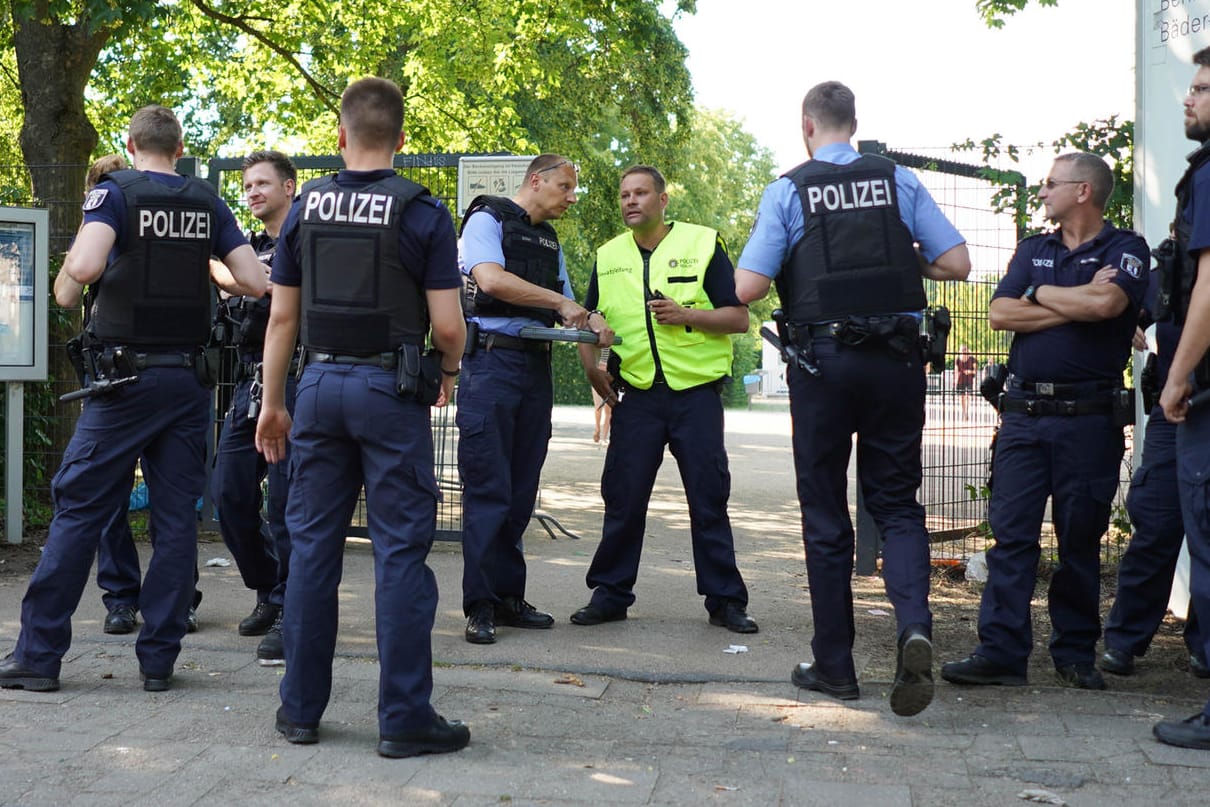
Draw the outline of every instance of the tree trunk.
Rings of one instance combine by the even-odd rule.
[[[24,114],[19,143],[30,174],[34,198],[48,209],[50,222],[49,245],[52,256],[66,251],[80,223],[85,170],[99,138],[85,111],[85,89],[102,47],[110,39],[111,28],[89,32],[89,16],[85,9],[72,25],[56,21],[44,0],[38,0],[26,14],[13,2],[14,41]],[[80,328],[79,314],[69,319],[52,317],[48,356],[51,390],[56,394],[75,388],[75,374],[61,346]],[[51,411],[34,413],[48,415],[52,423],[47,435],[52,445],[37,450],[47,452],[44,465],[54,469],[72,433],[79,410],[78,403],[60,404],[54,396]],[[41,503],[50,504],[49,490],[30,491]]]
[[[13,3],[14,41],[24,114],[19,144],[31,174],[34,196],[49,208],[51,249],[56,252],[65,251],[78,225],[84,178],[84,170],[98,141],[98,136],[85,111],[85,89],[101,49],[110,37],[110,30],[105,28],[90,33],[86,11],[72,24],[57,22],[51,15],[46,0],[40,0],[26,16]]]

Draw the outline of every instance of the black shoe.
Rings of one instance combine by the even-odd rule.
[[[1133,655],[1128,652],[1112,648],[1107,648],[1100,659],[1099,666],[1102,671],[1120,676],[1132,676],[1135,672],[1135,663]]]
[[[609,611],[591,602],[573,613],[570,618],[570,622],[583,626],[592,626],[610,622],[627,620],[627,609]]]
[[[490,644],[496,642],[494,618],[494,608],[491,601],[483,600],[472,604],[465,629],[465,638],[467,642],[477,644]]]
[[[260,666],[283,666],[285,662],[283,639],[281,629],[281,620],[280,615],[259,643],[256,655]]]
[[[132,605],[116,605],[109,612],[104,621],[103,629],[105,634],[123,635],[132,633],[137,625],[136,610]]]
[[[1059,681],[1060,685],[1075,688],[1093,690],[1106,690],[1106,685],[1104,679],[1099,670],[1092,663],[1082,663],[1080,664],[1068,665],[1056,668],[1056,675]]]
[[[1196,654],[1191,654],[1189,661],[1190,670],[1196,678],[1210,678],[1210,666]]]
[[[709,621],[711,625],[724,627],[735,633],[750,634],[759,632],[759,628],[756,622],[748,616],[745,605],[733,600],[727,600],[723,605],[710,614]]]
[[[1014,673],[995,664],[981,655],[973,654],[964,660],[942,664],[941,677],[951,683],[967,685],[987,685],[1024,686],[1028,683],[1026,675]]]
[[[266,634],[280,614],[280,607],[267,602],[258,602],[251,614],[240,622],[238,628],[239,636],[261,636]]]
[[[1161,742],[1171,745],[1187,748],[1206,750],[1210,750],[1210,720],[1205,713],[1200,713],[1182,721],[1163,721],[1156,724],[1153,728],[1153,734]]]
[[[519,597],[504,597],[494,607],[494,619],[497,624],[513,627],[529,629],[547,629],[552,627],[554,623],[554,617],[550,614],[538,611],[530,603]]]
[[[194,633],[198,631],[199,627],[198,619],[195,607],[190,607],[187,613],[186,624],[186,633]]]
[[[384,735],[380,737],[377,751],[380,756],[391,758],[404,758],[424,754],[455,752],[469,745],[470,733],[469,728],[460,721],[448,721],[438,714],[433,724],[427,727],[395,735]]]
[[[794,685],[800,688],[820,692],[840,700],[857,700],[860,696],[858,684],[855,679],[847,680],[838,680],[829,678],[818,672],[813,665],[805,663],[799,663],[792,672],[791,680]]]
[[[889,701],[893,713],[900,716],[913,716],[924,710],[932,701],[934,694],[934,682],[931,669],[933,656],[931,641],[924,630],[910,626],[900,638],[895,678],[889,694]]]
[[[9,654],[0,660],[0,688],[45,692],[56,691],[60,689],[59,679],[43,676],[25,667],[15,659],[13,655]]]
[[[164,692],[170,690],[171,686],[172,676],[172,672],[162,675],[155,675],[147,673],[140,668],[140,675],[143,679],[143,690],[149,692]]]
[[[276,713],[275,722],[275,730],[284,735],[287,742],[294,744],[316,744],[319,740],[318,727],[308,727],[292,723],[284,714],[284,707],[279,707]]]

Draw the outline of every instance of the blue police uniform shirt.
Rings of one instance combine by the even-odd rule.
[[[400,255],[403,264],[423,289],[438,290],[462,287],[458,270],[452,219],[444,205],[432,196],[425,195],[416,198],[404,208],[400,221],[399,234]],[[271,279],[274,284],[296,287],[302,284],[301,253],[297,237],[301,200],[296,199],[280,232],[272,268]],[[358,189],[396,174],[392,169],[361,171],[342,169],[336,176],[337,185],[352,189]]]
[[[503,232],[502,223],[487,211],[481,210],[475,212],[465,221],[459,245],[459,268],[463,274],[470,276],[473,268],[479,264],[488,262],[506,266],[502,247]],[[506,317],[476,316],[468,319],[479,324],[481,332],[517,336],[523,326],[540,326],[544,324],[533,317]],[[563,250],[561,245],[558,252],[559,276],[564,296],[574,301]]]
[[[121,188],[113,180],[106,180],[99,183],[90,194],[87,204],[94,204],[99,199],[99,205],[85,211],[83,223],[101,222],[109,226],[117,235],[109,256],[109,265],[126,249],[127,231],[127,207]],[[212,238],[212,254],[224,258],[238,247],[249,242],[239,227],[226,203],[216,196],[215,213],[215,226]],[[174,188],[181,188],[187,181],[186,177],[176,174],[146,171],[145,175],[152,181]]]
[[[796,186],[789,178],[781,177],[767,187],[762,197],[751,234],[739,260],[739,267],[772,278],[777,276],[788,259],[793,246],[804,236],[803,210]],[[900,217],[918,244],[921,254],[930,263],[949,250],[965,242],[964,238],[942,212],[917,176],[908,169],[898,166],[894,169]],[[813,159],[844,166],[862,156],[848,143],[833,143],[816,150]]]
[[[1100,232],[1091,240],[1071,250],[1064,245],[1059,230],[1030,237],[1020,243],[992,298],[1020,298],[1029,286],[1052,285],[1071,287],[1087,284],[1101,267],[1112,266],[1118,269],[1112,282],[1125,292],[1129,301],[1123,311],[1112,319],[1090,322],[1069,322],[1035,332],[1015,334],[1010,352],[1009,370],[1028,381],[1068,382],[1121,380],[1134,332],[1147,290],[1150,253],[1145,240],[1133,231],[1119,229],[1106,222]]]
[[[714,253],[703,277],[703,289],[714,308],[718,308],[743,305],[736,296],[734,277],[734,268],[720,240],[716,245]],[[597,277],[597,269],[594,263],[585,298],[585,307],[592,310],[599,306],[599,291]],[[650,255],[651,251],[640,248],[640,253]]]

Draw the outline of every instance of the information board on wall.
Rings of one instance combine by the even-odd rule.
[[[48,215],[46,210],[0,207],[0,381],[46,380],[47,375]]]
[[[514,196],[521,186],[527,168],[537,155],[530,156],[468,156],[459,158],[458,175],[458,217],[462,216],[470,202],[477,196],[484,194],[508,197]]]
[[[1210,45],[1210,0],[1138,0],[1136,34],[1136,107],[1134,175],[1135,179],[1135,226],[1153,247],[1166,237],[1175,213],[1175,186],[1187,165],[1186,156],[1200,144],[1185,138],[1182,105],[1196,69],[1190,60],[1195,52]]]

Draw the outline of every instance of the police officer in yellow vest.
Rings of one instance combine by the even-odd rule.
[[[570,616],[572,624],[592,625],[625,619],[634,597],[649,500],[666,445],[677,461],[688,499],[698,593],[704,595],[710,623],[740,633],[756,633],[759,627],[746,613],[747,589],[736,566],[732,531],[727,512],[730,478],[723,438],[723,410],[719,388],[731,369],[732,349],[729,334],[748,330],[748,309],[736,298],[732,265],[718,232],[698,225],[664,220],[668,199],[662,174],[654,167],[639,165],[625,170],[620,183],[620,207],[628,231],[600,247],[586,299],[586,309],[600,309],[622,341],[612,349],[619,363],[611,376],[597,367],[596,347],[581,346],[581,358],[590,379],[613,408],[613,437],[608,448],[602,482],[605,513],[602,538],[585,580],[593,592],[590,603]],[[616,397],[607,386],[611,380],[622,390]]]

